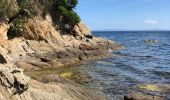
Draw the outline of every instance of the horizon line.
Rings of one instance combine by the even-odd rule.
[[[91,30],[94,31],[170,31],[170,29],[94,29],[96,30]]]

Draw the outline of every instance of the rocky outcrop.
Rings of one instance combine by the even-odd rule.
[[[28,77],[23,74],[23,70],[18,68],[15,66],[5,65],[7,66],[1,65],[0,66],[0,88],[1,86],[0,92],[0,96],[1,100],[9,100],[13,99],[14,100],[13,97],[14,95],[14,98],[20,98],[19,95],[25,92],[29,87],[28,83],[29,79],[29,77]],[[19,100],[21,99],[17,99],[15,100]]]
[[[82,27],[78,27],[80,28],[84,27],[84,29],[78,29],[82,31],[77,32],[78,36],[71,35],[73,34],[66,33],[62,31],[56,30],[52,23],[52,19],[48,14],[45,19],[43,19],[36,17],[33,19],[28,19],[27,23],[25,23],[23,30],[22,38],[15,38],[7,42],[11,45],[7,45],[2,48],[6,50],[11,52],[8,54],[8,58],[17,58],[9,61],[18,66],[18,67],[23,68],[26,70],[36,70],[40,68],[43,68],[56,67],[69,65],[80,61],[83,60],[94,59],[108,56],[112,55],[111,51],[120,49],[121,47],[120,45],[115,42],[111,41],[107,39],[99,38],[100,37],[87,38],[86,35],[91,35],[89,30],[87,28],[86,29],[84,24],[82,25],[82,21],[79,25]],[[80,35],[81,39],[79,38],[77,39]]]
[[[0,100],[62,100],[105,100],[105,97],[100,95],[92,90],[85,88],[66,79],[56,76],[52,76],[44,77],[44,81],[46,78],[46,83],[39,82],[29,78],[24,74],[22,69],[28,71],[37,70],[43,68],[57,67],[70,65],[84,60],[96,59],[112,55],[112,50],[117,50],[121,48],[121,46],[115,42],[105,39],[97,37],[93,37],[90,31],[86,26],[86,25],[81,22],[75,25],[74,29],[70,33],[64,30],[57,30],[58,26],[54,25],[53,21],[50,15],[44,15],[43,18],[39,16],[29,17],[23,25],[22,33],[19,37],[11,36],[14,38],[7,39],[13,33],[7,34],[10,26],[10,22],[16,18],[14,17],[18,17],[16,13],[19,12],[18,3],[20,3],[15,0],[10,0],[14,2],[11,7],[16,6],[15,9],[10,9],[11,15],[10,19],[6,21],[0,21],[0,65]],[[43,13],[40,9],[35,11]],[[34,6],[38,8],[38,5]]]
[[[82,37],[92,35],[89,33],[91,33],[88,27],[82,22],[81,22],[77,24],[76,24],[73,29],[73,30],[77,35],[82,36]]]

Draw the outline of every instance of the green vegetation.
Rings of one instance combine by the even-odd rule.
[[[25,22],[25,19],[22,18],[22,16],[19,16],[13,20],[10,24],[10,28],[8,32],[8,36],[11,36],[8,38],[12,38],[16,36],[21,36],[21,35],[23,31],[23,26]]]
[[[14,3],[12,0],[0,0],[0,18],[5,17],[10,18],[16,15],[20,10],[25,10],[29,12],[31,16],[43,15],[41,14],[45,13],[49,13],[50,11],[54,13],[53,14],[55,13],[56,17],[56,20],[59,22],[64,22],[64,24],[66,24],[73,25],[77,23],[81,20],[77,13],[74,10],[75,8],[78,3],[78,0],[16,0],[18,1]]]
[[[9,22],[10,20],[10,28],[8,32],[8,36],[11,36],[8,38],[12,38],[11,39],[17,36],[17,37],[22,35],[23,30],[23,26],[26,21],[27,21],[28,17],[30,17],[31,16],[29,11],[25,9],[21,9],[16,15],[11,18],[10,18]]]
[[[69,30],[72,30],[73,26],[81,21],[80,17],[78,15],[74,10],[77,4],[78,4],[78,0],[17,0],[17,2],[16,2],[12,0],[0,0],[0,20],[9,19],[10,27],[9,34],[13,36],[17,36],[21,35],[23,27],[24,24],[29,17],[39,16],[45,18],[43,17],[47,14],[49,14],[52,16],[54,24],[58,25],[63,29],[69,28]],[[69,27],[66,27],[67,26]]]
[[[77,13],[74,11],[75,8],[78,3],[78,0],[62,0],[61,2],[57,3],[56,2],[57,6],[56,6],[58,13],[59,11],[59,16],[58,14],[60,21],[61,21],[65,23],[66,24],[73,26],[77,23],[79,23],[81,20]]]
[[[20,8],[28,10],[32,16],[42,15],[44,13],[49,13],[53,16],[56,16],[52,18],[55,18],[54,21],[60,22],[64,24],[69,24],[67,25],[73,26],[81,20],[77,13],[74,10],[77,4],[78,4],[78,0],[20,0],[18,3],[20,7]],[[51,12],[53,13],[50,13]]]
[[[7,17],[6,16],[6,12],[8,8],[8,4],[9,4],[8,0],[0,0],[0,19]]]

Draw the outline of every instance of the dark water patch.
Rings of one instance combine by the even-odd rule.
[[[167,80],[170,79],[170,72],[162,71],[155,70],[151,70],[150,72],[160,77],[167,79]]]

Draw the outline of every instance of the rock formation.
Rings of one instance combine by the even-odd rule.
[[[31,79],[24,75],[22,68],[26,71],[36,70],[42,68],[56,67],[68,65],[72,64],[79,61],[84,60],[105,56],[110,55],[109,49],[112,50],[119,48],[119,45],[113,42],[106,39],[99,38],[93,37],[93,39],[85,37],[89,33],[76,33],[79,34],[75,37],[71,35],[62,33],[62,32],[55,30],[51,23],[49,16],[45,20],[39,19],[29,19],[27,23],[26,23],[24,27],[24,31],[22,37],[18,37],[8,40],[7,32],[9,25],[3,22],[0,27],[1,33],[1,40],[0,52],[1,50],[0,59],[1,66],[0,75],[1,73],[0,80],[0,99],[3,100],[62,100],[60,99],[69,100],[99,100],[104,98],[91,90],[85,89],[80,86],[74,86],[74,84],[52,83],[44,84]],[[81,32],[85,32],[82,30],[81,28]],[[79,35],[82,38],[78,38]]]
[[[30,14],[24,9],[24,13],[22,11],[19,7],[18,1],[14,0],[9,0],[12,8],[13,7],[16,9],[8,9],[10,13],[9,15],[9,19],[4,19],[0,20],[0,66],[0,100],[62,100],[103,100],[106,98],[102,96],[89,89],[86,89],[79,85],[73,84],[68,81],[61,82],[61,79],[56,78],[54,82],[50,82],[45,84],[34,80],[25,75],[23,69],[26,71],[37,70],[41,68],[59,67],[62,66],[70,65],[77,62],[84,60],[95,59],[112,55],[111,51],[120,49],[122,47],[115,42],[105,39],[97,37],[93,37],[89,30],[84,23],[81,22],[76,24],[71,32],[64,31],[58,29],[58,25],[54,23],[51,15],[49,14],[44,15],[44,17],[40,16],[43,12],[42,10],[36,10],[40,13],[36,16],[32,17],[28,17],[25,23],[23,23],[22,29],[22,33],[16,36],[14,33],[9,32],[14,20],[21,17],[20,13],[21,14]],[[36,4],[35,9],[42,8],[37,5]],[[18,27],[20,27],[20,23],[17,23]]]

